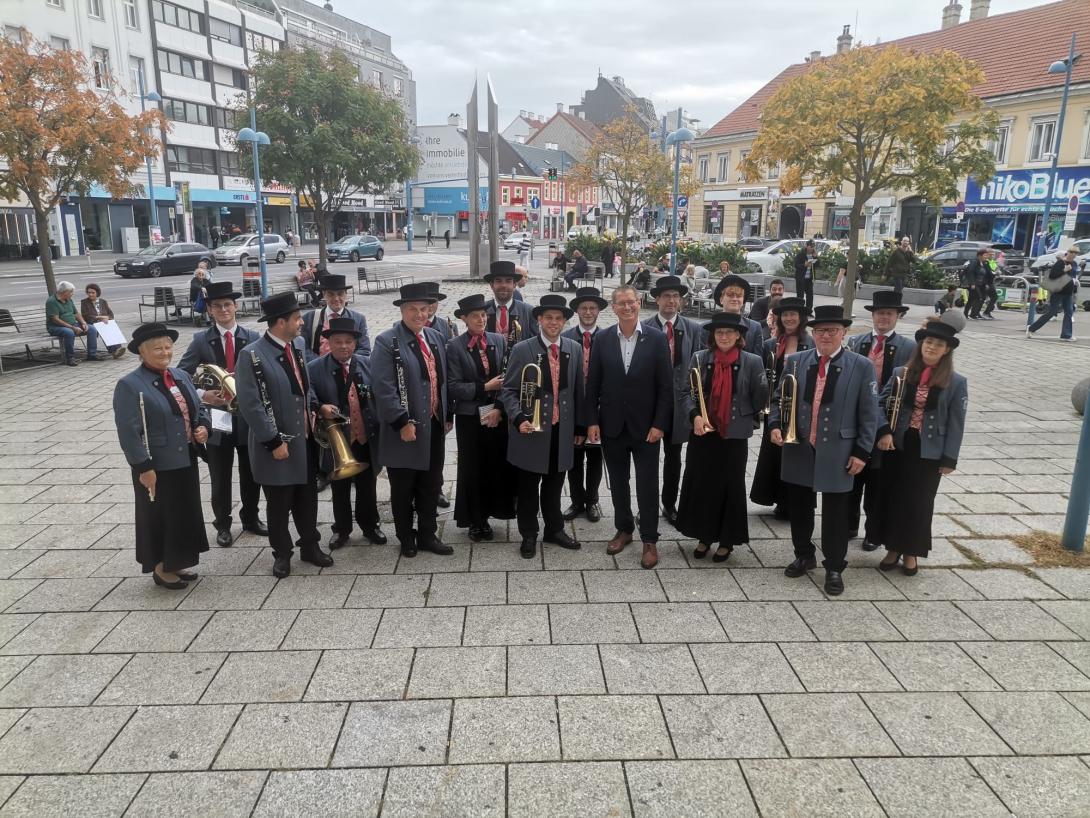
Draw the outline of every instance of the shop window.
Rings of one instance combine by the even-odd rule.
[[[1032,122],[1031,127],[1029,146],[1029,155],[1026,161],[1033,162],[1044,162],[1050,160],[1055,141],[1055,131],[1056,123],[1055,119],[1043,119]]]

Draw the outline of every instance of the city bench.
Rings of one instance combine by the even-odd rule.
[[[162,323],[170,323],[173,318],[179,321],[188,319],[192,321],[192,305],[189,299],[188,289],[178,288],[181,294],[168,287],[155,287],[152,293],[142,293],[138,308],[139,323],[146,323],[144,309],[151,309],[152,321],[159,321],[159,312],[163,311]],[[188,310],[188,317],[184,312]],[[175,312],[179,313],[176,317]]]
[[[5,349],[20,349],[20,353],[25,355],[27,361],[34,361],[34,351],[59,348],[60,339],[48,333],[45,327],[45,315],[43,307],[25,307],[12,309],[0,308],[0,374],[4,374],[2,354]],[[77,340],[86,347],[86,336],[77,336]]]
[[[415,276],[402,274],[397,267],[387,268],[380,272],[370,271],[364,266],[359,266],[357,270],[359,283],[367,293],[379,293],[398,289],[406,284],[415,283]]]

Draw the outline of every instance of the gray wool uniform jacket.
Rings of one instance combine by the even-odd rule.
[[[902,336],[894,331],[886,335],[883,351],[883,366],[878,378],[878,388],[882,389],[891,377],[895,368],[906,366],[917,345],[914,339]],[[867,358],[873,346],[876,333],[870,332],[847,337],[846,342],[848,349]]]
[[[663,443],[682,444],[688,440],[691,427],[688,411],[689,381],[689,370],[693,356],[700,350],[706,348],[706,333],[701,325],[694,320],[678,315],[674,321],[675,343],[675,355],[672,363],[673,399],[672,423]],[[650,327],[665,333],[665,327],[657,314],[641,322],[646,327]]]
[[[114,389],[113,402],[114,418],[120,444],[128,463],[142,472],[151,470],[164,471],[186,468],[191,464],[191,455],[184,422],[177,404],[159,374],[142,365],[119,380]],[[187,373],[177,368],[169,369],[188,406],[191,429],[195,431],[200,425],[210,430],[210,420]],[[144,411],[141,417],[140,400],[141,393],[144,400]],[[145,447],[144,428],[145,418],[147,426],[147,438]]]
[[[498,392],[484,393],[482,378],[478,349],[471,350],[467,347],[470,337],[468,332],[447,341],[446,347],[449,375],[447,392],[454,404],[454,415],[478,415],[479,406],[494,403],[502,410]],[[500,375],[499,368],[505,349],[504,338],[496,333],[486,332],[486,355],[489,362],[489,373],[484,381]]]
[[[252,473],[260,485],[301,485],[307,482],[307,445],[306,436],[311,413],[317,410],[318,405],[310,384],[304,359],[302,338],[297,338],[286,347],[282,347],[267,334],[249,345],[236,363],[236,382],[240,412],[249,426],[248,451]],[[255,357],[259,362],[267,389],[273,417],[269,416],[261,399],[254,364]],[[289,458],[277,461],[271,454],[281,443],[281,434],[294,436],[288,443]],[[293,374],[287,355],[294,353],[302,382],[302,388]]]
[[[349,388],[355,389],[359,402],[368,442],[377,441],[378,423],[371,398],[371,388],[372,380],[369,359],[357,353],[350,360],[350,384],[345,381],[342,364],[333,357],[330,352],[308,363],[307,368],[312,390],[319,406],[326,404],[335,405],[345,418],[350,418]],[[332,471],[332,456],[329,449],[322,448],[321,461],[326,472]],[[348,435],[348,426],[344,428]]]
[[[512,315],[518,320],[521,327],[521,334],[515,341],[524,340],[538,334],[540,330],[537,319],[533,317],[533,307],[528,302],[512,300],[509,306],[509,322]],[[488,318],[486,328],[487,332],[498,332],[496,326],[498,310],[494,299],[490,299],[486,303],[485,307]]]
[[[323,307],[319,309],[310,310],[303,313],[303,327],[301,335],[304,341],[307,362],[319,357],[318,350],[320,346],[320,333],[325,324],[328,307]],[[346,307],[342,310],[340,318],[348,317],[353,319],[356,330],[362,333],[357,342],[356,351],[366,357],[371,354],[371,343],[369,338],[366,318],[361,314]]]
[[[737,362],[733,366],[733,395],[731,405],[731,417],[726,435],[727,439],[749,439],[754,433],[754,419],[757,413],[763,411],[768,397],[769,387],[765,368],[760,357],[751,353],[742,351]],[[712,350],[704,349],[695,353],[690,360],[690,369],[696,368],[700,370],[706,406],[710,415],[712,411],[711,399],[712,377],[714,366],[714,354]],[[699,412],[699,403],[691,389],[687,389],[685,394],[687,410],[688,428],[692,431],[692,421]],[[716,426],[715,417],[708,417],[707,421]],[[716,429],[716,435],[722,430]]]
[[[945,388],[935,387],[929,388],[920,431],[920,450],[922,459],[937,460],[941,466],[956,468],[964,432],[968,401],[968,391],[967,378],[954,372],[950,386]],[[893,434],[895,447],[903,450],[905,433],[909,427],[915,403],[915,390],[906,385],[895,429],[890,428],[887,420],[883,417],[883,427],[878,433],[879,437],[887,433]],[[879,405],[884,409],[893,392],[894,380],[891,376],[880,396]],[[899,367],[893,372],[894,376],[904,376],[905,367]]]
[[[402,321],[376,337],[370,360],[371,365],[373,402],[379,422],[377,459],[379,464],[388,468],[406,468],[424,471],[429,469],[432,424],[430,418],[430,390],[426,363],[415,336]],[[448,395],[448,370],[445,344],[440,333],[426,326],[422,331],[435,360],[439,408],[438,419],[442,424],[452,417]],[[404,373],[409,410],[407,415],[399,398],[393,346],[396,339]],[[408,442],[401,441],[400,430],[408,422],[416,422],[416,441]]]
[[[550,449],[554,429],[551,422],[554,404],[548,344],[543,337],[539,336],[518,343],[512,351],[501,394],[501,399],[509,422],[507,460],[518,468],[539,474],[548,474]],[[559,434],[557,468],[562,473],[571,469],[574,459],[574,436],[585,434],[585,427],[579,422],[583,412],[584,388],[581,346],[569,338],[561,336],[558,341],[559,377],[559,422],[555,430]],[[518,428],[523,421],[532,419],[520,406],[520,386],[523,367],[532,363],[541,367],[542,381],[541,432],[522,434]]]
[[[829,363],[820,409],[815,447],[810,445],[809,438],[819,361],[817,350],[811,349],[788,356],[783,372],[798,377],[796,418],[798,442],[782,446],[781,479],[789,483],[810,487],[817,492],[838,493],[852,491],[855,478],[847,472],[848,459],[853,456],[867,462],[871,456],[880,422],[875,371],[869,360],[843,347]],[[788,423],[782,416],[780,401],[772,401],[769,429],[786,428]]]
[[[208,329],[193,336],[179,363],[179,367],[192,377],[200,364],[212,364],[226,369],[226,361],[220,329],[214,324]],[[235,332],[235,354],[236,366],[244,347],[258,340],[261,336],[256,332],[236,323]],[[233,433],[238,444],[246,446],[248,438],[248,427],[244,419],[239,413],[233,416]],[[209,445],[220,445],[222,433],[214,430],[209,436]]]

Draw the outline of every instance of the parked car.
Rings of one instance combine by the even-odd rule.
[[[363,258],[373,258],[377,261],[382,259],[384,255],[383,243],[375,236],[367,234],[347,236],[327,246],[327,260],[332,263],[341,260],[356,262]]]
[[[1090,274],[1090,238],[1085,238],[1074,241],[1072,245],[1076,251],[1076,265],[1080,270],[1080,278]],[[1058,252],[1050,252],[1035,258],[1030,266],[1030,271],[1034,276],[1039,275],[1042,270],[1050,268],[1058,256]]]
[[[740,239],[735,243],[741,248],[748,251],[760,251],[772,243],[772,240],[767,239],[755,236],[749,236]]]
[[[517,249],[522,242],[524,237],[532,237],[529,231],[518,231],[508,234],[503,240],[503,249]]]
[[[574,225],[567,231],[567,238],[572,239],[582,235],[598,235],[598,229],[596,225]]]
[[[921,257],[934,264],[942,270],[948,277],[959,276],[963,267],[976,258],[976,248],[970,247],[959,247],[947,245],[939,249],[925,254],[921,254]]]
[[[790,239],[777,241],[760,250],[748,252],[746,258],[748,272],[778,276],[785,276],[784,258],[791,259],[806,245],[806,240],[800,239]],[[816,249],[819,254],[829,249],[834,249],[840,246],[838,242],[820,239],[814,240]]]
[[[237,264],[245,266],[247,259],[259,257],[258,235],[254,232],[236,236],[220,246],[215,252],[215,258],[218,264]],[[266,232],[264,236],[265,257],[267,261],[284,262],[290,247],[281,235]]]
[[[216,261],[213,252],[202,244],[176,242],[155,244],[143,249],[134,256],[118,260],[114,265],[114,274],[124,277],[138,277],[149,276],[155,278],[165,275],[193,273],[201,260],[208,262],[209,268],[216,267]]]
[[[1003,265],[1008,272],[1015,275],[1022,274],[1025,269],[1026,261],[1024,253],[1009,243],[982,241],[955,241],[943,246],[940,250],[954,249],[958,250],[967,249],[972,251],[971,258],[975,258],[976,251],[980,249],[992,249],[997,257],[1001,252],[1004,257]]]

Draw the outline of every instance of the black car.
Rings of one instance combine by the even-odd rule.
[[[746,250],[751,250],[758,251],[763,249],[771,243],[769,240],[755,236],[752,236],[739,239],[736,243],[738,246]]]
[[[1009,243],[984,241],[956,241],[943,246],[942,250],[952,249],[959,250],[970,250],[972,254],[971,258],[975,258],[977,249],[991,249],[996,259],[1003,253],[1003,267],[1011,274],[1018,275],[1022,274],[1026,266],[1026,261],[1024,253]]]
[[[190,274],[195,271],[200,261],[206,261],[210,269],[216,266],[212,251],[200,244],[194,243],[177,242],[152,245],[142,250],[135,256],[117,261],[114,266],[115,274],[124,277],[141,277],[148,276],[157,278],[163,275]]]

